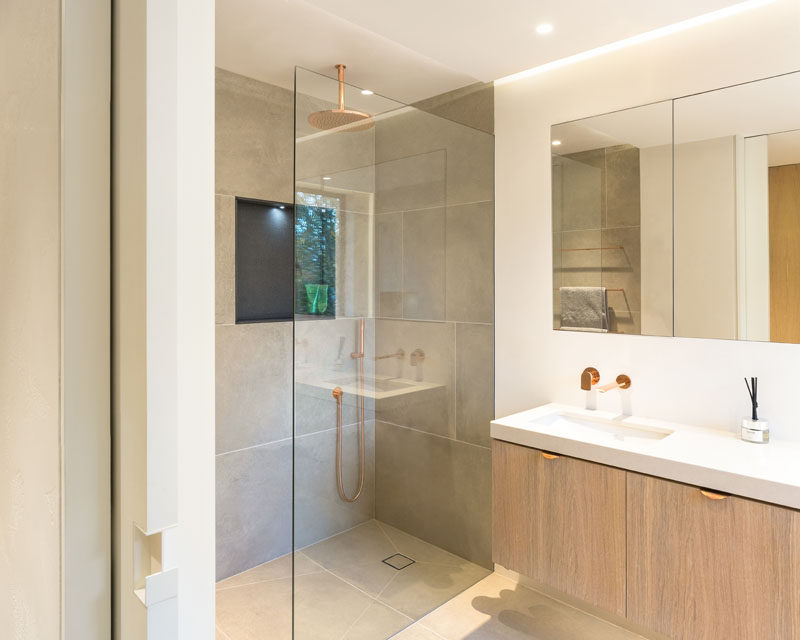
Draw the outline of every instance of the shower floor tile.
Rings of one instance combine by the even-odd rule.
[[[485,569],[387,525],[373,520],[296,552],[295,609],[295,635],[298,640],[381,640],[392,636],[489,574]],[[290,554],[217,583],[217,640],[291,640],[291,573],[292,559]],[[394,569],[381,561],[397,552],[413,559],[414,563],[400,570]]]

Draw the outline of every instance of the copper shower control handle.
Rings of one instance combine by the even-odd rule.
[[[725,500],[728,496],[727,494],[721,493],[716,492],[705,489],[699,489],[700,493],[708,499],[717,501],[720,500]]]
[[[598,387],[598,392],[604,393],[618,388],[623,389],[627,389],[631,387],[632,382],[630,377],[624,374],[617,375],[616,382],[605,385]]]
[[[594,367],[586,367],[581,375],[581,389],[585,391],[590,391],[593,386],[599,383],[600,379],[600,372]]]
[[[552,453],[541,451],[541,454],[545,459],[550,460],[558,459],[561,456]]]

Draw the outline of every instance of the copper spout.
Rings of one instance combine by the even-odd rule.
[[[593,385],[596,385],[600,379],[599,371],[593,367],[588,367],[581,373],[581,390],[590,391]]]
[[[618,388],[623,389],[627,389],[631,386],[632,382],[629,376],[623,374],[617,375],[616,382],[607,384],[597,388],[598,392],[604,393]]]

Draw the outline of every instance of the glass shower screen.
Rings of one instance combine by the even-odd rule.
[[[297,68],[295,102],[294,517],[293,629],[295,639],[388,638],[486,575],[490,566],[490,456],[488,428],[493,406],[493,136],[316,73]]]

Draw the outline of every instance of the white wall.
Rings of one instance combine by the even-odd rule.
[[[605,382],[623,371],[633,377],[632,406],[636,414],[734,430],[749,404],[742,377],[759,375],[763,415],[771,420],[775,438],[800,439],[800,411],[795,406],[796,364],[800,354],[800,346],[696,339],[587,334],[552,331],[551,318],[552,258],[550,216],[550,124],[800,69],[800,4],[792,0],[780,0],[759,9],[567,67],[497,87],[495,99],[496,143],[496,412],[500,416],[550,401],[583,405],[578,376],[586,365],[598,366]],[[600,409],[620,410],[620,396],[614,392],[600,398]]]

